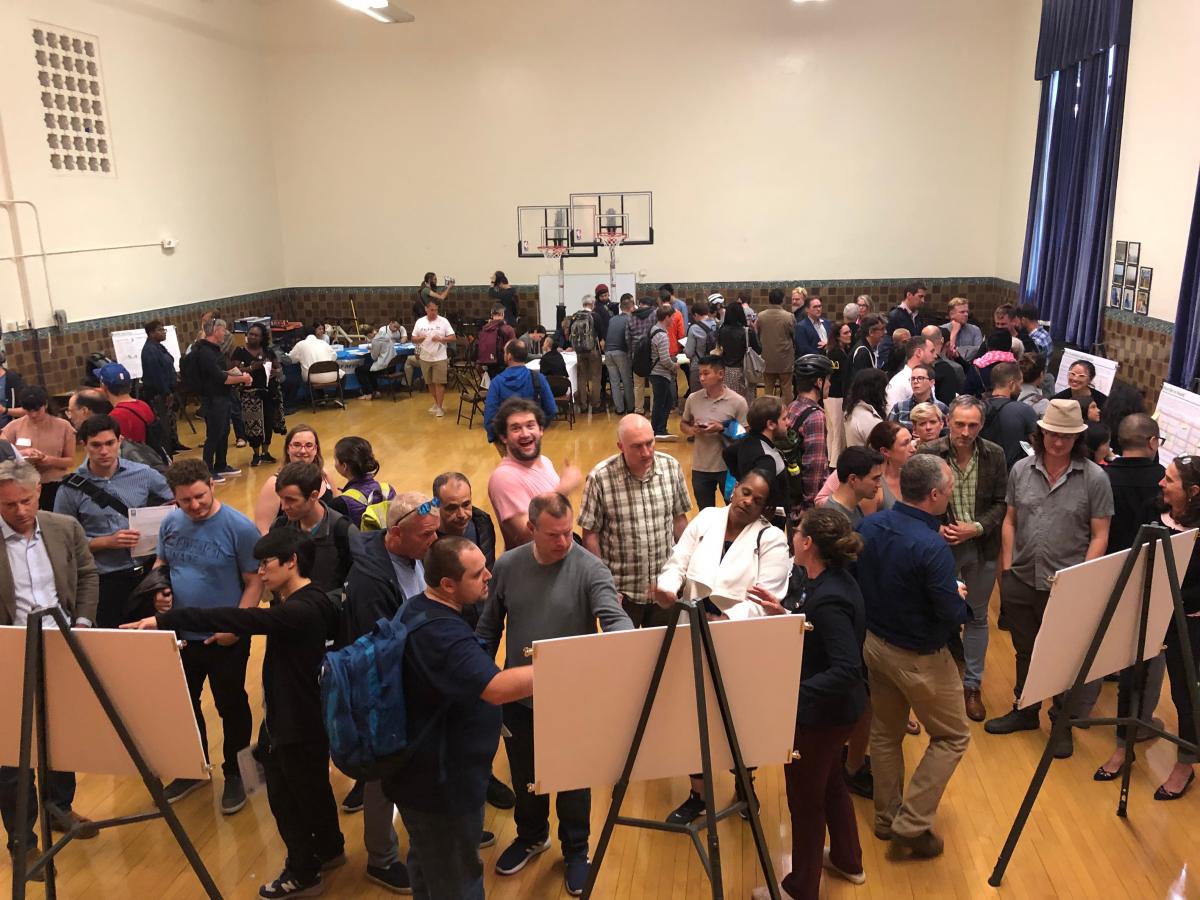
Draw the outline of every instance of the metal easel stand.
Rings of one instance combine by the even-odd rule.
[[[759,816],[758,805],[750,785],[750,778],[742,757],[708,622],[702,607],[693,602],[677,602],[672,608],[674,617],[667,627],[632,743],[620,778],[614,787],[612,799],[583,892],[583,898],[591,898],[615,826],[619,825],[685,834],[692,840],[709,880],[713,900],[724,900],[717,822],[733,814],[747,809],[760,864],[772,900],[780,900],[778,883],[775,878]],[[689,623],[706,812],[701,822],[684,825],[655,820],[622,816],[620,811],[646,730],[680,618]],[[718,811],[715,801],[704,670],[706,663],[711,677],[724,730],[734,762],[736,782],[743,798]],[[699,834],[706,829],[707,853]]]
[[[15,836],[12,890],[13,900],[24,900],[28,881],[39,873],[45,873],[45,898],[56,899],[56,867],[53,858],[77,835],[74,827],[53,843],[50,819],[57,811],[48,798],[48,780],[50,776],[43,620],[51,618],[63,635],[72,654],[142,778],[157,808],[153,811],[96,821],[93,826],[102,829],[163,817],[210,899],[221,900],[222,896],[178,818],[166,799],[162,783],[149,767],[76,636],[63,610],[57,606],[31,613],[27,619],[16,814],[19,830]],[[43,852],[27,866],[24,823],[28,820],[29,791],[35,768],[32,758],[36,723],[36,765],[40,831]]]
[[[1181,648],[1194,716],[1200,722],[1200,688],[1197,684],[1196,668],[1187,634],[1187,624],[1171,540],[1172,532],[1162,525],[1142,525],[1139,530],[1119,575],[1094,636],[1060,714],[1053,722],[1050,737],[988,883],[998,888],[1054,758],[1052,748],[1065,729],[1072,727],[1069,712],[1083,687],[1096,656],[1104,639],[1142,547],[1147,549],[1142,583],[1139,614],[1138,653],[1134,668],[1134,694],[1137,704],[1136,715],[1074,720],[1076,725],[1116,725],[1125,727],[1127,736],[1117,816],[1126,817],[1131,771],[1134,754],[1134,735],[1140,727],[1185,749],[1196,751],[1196,745],[1153,725],[1150,721],[1153,711],[1142,709],[1146,669],[1147,632],[1152,584],[1156,553],[1162,550],[1173,603],[1173,622],[1181,642]]]

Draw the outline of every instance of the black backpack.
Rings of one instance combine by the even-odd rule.
[[[180,378],[185,390],[195,394],[201,394],[203,390],[201,371],[201,361],[196,352],[200,341],[195,341],[180,360]]]
[[[165,421],[161,417],[155,416],[152,420],[148,420],[133,406],[123,407],[136,416],[146,427],[146,438],[145,445],[161,460],[162,466],[154,465],[155,468],[161,470],[171,463],[172,457],[168,449],[170,445]]]
[[[654,367],[654,361],[652,353],[652,339],[655,332],[667,333],[656,325],[648,332],[637,339],[633,350],[632,369],[633,373],[643,378],[649,377]]]
[[[999,404],[988,403],[982,427],[978,437],[986,439],[1003,447],[999,434],[995,433],[998,428],[1000,411],[1009,404],[1017,401],[1006,398]]]

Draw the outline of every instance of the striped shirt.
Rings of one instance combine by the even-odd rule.
[[[601,559],[611,570],[617,590],[629,600],[641,603],[648,602],[647,588],[662,570],[674,547],[673,521],[692,508],[681,465],[672,456],[656,451],[651,469],[641,480],[632,474],[620,453],[598,463],[587,478],[579,521],[581,528],[598,534]]]
[[[75,473],[122,502],[129,509],[172,503],[173,496],[163,475],[152,467],[132,461],[121,459],[115,472],[109,479],[92,474],[86,461],[76,469]],[[129,527],[127,517],[116,510],[101,506],[81,490],[64,484],[59,490],[55,499],[54,512],[75,518],[81,524],[88,539],[106,536]],[[135,564],[128,549],[93,550],[97,571],[102,574],[131,569]]]
[[[976,447],[965,469],[960,469],[955,454],[950,454],[947,461],[955,477],[950,505],[954,520],[959,523],[974,523],[976,519],[976,503],[978,480],[979,451]]]

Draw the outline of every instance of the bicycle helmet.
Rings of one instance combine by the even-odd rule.
[[[806,354],[795,361],[794,368],[794,374],[800,377],[827,377],[833,373],[833,362],[827,357],[821,354]]]

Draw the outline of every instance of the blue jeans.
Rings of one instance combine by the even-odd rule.
[[[227,466],[228,437],[232,412],[232,399],[227,393],[223,395],[204,396],[201,406],[201,411],[206,427],[206,434],[202,454],[203,461],[212,473]]]
[[[667,426],[674,399],[671,387],[671,379],[653,373],[650,377],[652,393],[652,407],[651,420],[653,431],[655,435],[667,434]]]
[[[633,384],[632,361],[627,351],[606,351],[605,356],[605,363],[609,376],[609,381],[615,412],[620,415],[634,411],[634,389]]]
[[[479,857],[479,846],[482,836],[482,809],[459,814],[434,813],[399,805],[399,811],[409,837],[410,848],[407,865],[415,900],[484,900],[482,863]]]
[[[0,815],[8,835],[7,848],[13,851],[18,835],[13,832],[23,826],[16,821],[19,768],[4,766],[0,768]],[[48,780],[47,791],[49,801],[65,813],[70,812],[75,794],[76,781],[74,772],[52,771]],[[38,816],[38,802],[35,778],[31,779],[27,820],[23,825],[26,832],[26,848],[37,848],[38,841],[33,828]]]
[[[979,689],[983,678],[984,665],[989,638],[988,610],[990,597],[996,581],[996,557],[986,558],[976,540],[952,547],[961,578],[967,587],[967,603],[973,615],[964,627],[963,644],[965,667],[963,678],[964,688]]]

